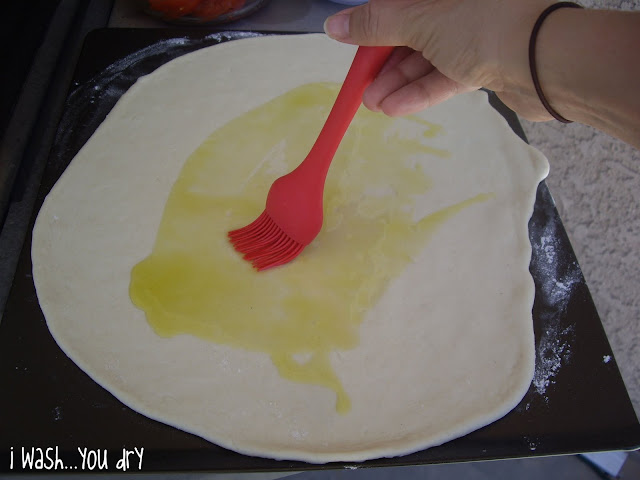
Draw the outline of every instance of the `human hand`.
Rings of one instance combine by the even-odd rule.
[[[370,0],[367,4],[342,11],[327,19],[324,29],[330,37],[342,42],[361,45],[390,45],[399,46],[386,63],[378,77],[365,92],[363,102],[369,108],[392,116],[410,114],[441,102],[457,94],[485,87],[497,92],[503,101],[523,116],[532,120],[546,120],[551,118],[537,99],[529,73],[527,49],[531,29],[538,15],[552,1],[540,0],[523,2],[503,0]]]

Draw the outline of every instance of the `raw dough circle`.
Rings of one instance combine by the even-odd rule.
[[[32,251],[34,282],[49,329],[62,350],[91,377],[128,406],[147,416],[200,436],[226,448],[253,455],[313,462],[352,461],[409,453],[446,442],[495,421],[516,406],[529,387],[534,368],[534,343],[531,310],[535,288],[528,269],[531,251],[527,227],[538,183],[548,173],[547,159],[516,137],[482,92],[467,93],[419,115],[442,126],[442,134],[432,140],[433,146],[451,152],[449,159],[421,158],[434,182],[420,200],[419,217],[488,191],[494,198],[463,210],[434,233],[426,249],[393,281],[362,323],[358,348],[333,354],[332,362],[352,400],[352,411],[345,416],[335,412],[335,395],[325,388],[290,382],[280,377],[267,355],[210,343],[187,335],[164,339],[155,334],[128,295],[131,268],[150,253],[169,192],[186,158],[209,134],[230,120],[299,85],[318,81],[341,82],[356,50],[319,35],[250,38],[226,43],[182,56],[139,80],[122,98],[72,162],[46,199],[34,227]]]

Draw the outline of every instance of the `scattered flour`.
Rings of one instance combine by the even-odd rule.
[[[293,430],[292,432],[291,430],[291,435],[293,438],[297,440],[301,440],[308,436],[308,432],[304,431]]]
[[[548,403],[547,388],[555,382],[555,378],[562,366],[568,363],[571,357],[571,347],[575,332],[575,327],[566,321],[567,306],[577,286],[583,282],[583,277],[577,262],[567,254],[567,244],[562,243],[564,233],[557,216],[548,211],[543,211],[541,217],[533,217],[530,225],[532,249],[531,271],[536,283],[536,307],[535,311],[537,332],[536,361],[533,383],[536,392]]]
[[[234,39],[247,38],[261,36],[264,34],[254,32],[250,32],[234,31],[232,34],[228,32],[224,32],[214,33],[208,35],[203,39],[208,41],[213,40],[217,42],[221,42]]]
[[[536,439],[532,439],[532,438],[528,436],[524,436],[523,439],[528,449],[533,452],[537,449],[538,444],[538,440]]]
[[[548,386],[555,383],[555,377],[562,365],[568,362],[571,354],[570,343],[569,341],[574,329],[572,325],[561,330],[554,327],[546,329],[537,347],[536,356],[536,366],[533,380],[533,384],[537,392],[541,395],[545,395]],[[547,402],[549,398],[545,396]]]

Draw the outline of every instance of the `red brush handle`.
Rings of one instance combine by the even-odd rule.
[[[304,246],[309,244],[317,235],[321,229],[323,221],[323,193],[326,176],[333,157],[346,131],[361,103],[364,90],[374,79],[394,47],[359,47],[353,62],[331,111],[315,143],[302,163],[293,171],[275,181],[269,191],[265,209],[269,217],[288,238]]]
[[[351,66],[331,111],[319,135],[308,156],[299,168],[306,170],[311,169],[322,181],[322,186],[334,155],[347,129],[361,104],[364,91],[377,76],[394,47],[375,47],[359,46]]]

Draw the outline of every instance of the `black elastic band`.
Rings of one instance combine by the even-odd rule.
[[[565,118],[553,109],[547,100],[542,90],[539,80],[536,65],[535,49],[537,37],[540,29],[545,19],[554,11],[561,8],[584,8],[580,5],[572,2],[559,2],[551,5],[544,10],[537,19],[532,31],[529,44],[529,64],[534,86],[541,102],[548,112],[557,120],[563,123],[571,123],[571,121]]]

